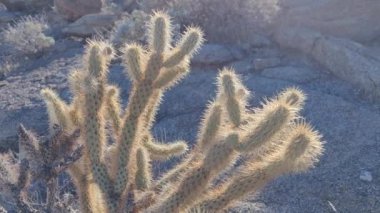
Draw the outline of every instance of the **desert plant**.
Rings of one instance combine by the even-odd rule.
[[[53,38],[45,35],[44,32],[49,28],[43,16],[34,16],[36,17],[28,16],[26,16],[17,21],[12,24],[10,24],[3,30],[2,35],[4,41],[11,45],[17,50],[25,54],[34,54],[39,52],[55,44],[55,42]]]
[[[56,203],[58,186],[57,183],[59,174],[63,172],[72,164],[81,157],[83,146],[77,146],[76,140],[79,136],[79,130],[75,130],[71,134],[67,134],[63,129],[56,125],[53,126],[51,137],[45,140],[38,140],[36,136],[30,131],[26,130],[21,124],[19,130],[19,152],[17,157],[10,152],[0,155],[0,186],[2,190],[1,196],[9,202],[13,202],[18,210],[22,212],[37,212],[46,211],[50,212],[56,208]],[[28,195],[28,186],[38,182],[42,182],[46,185],[48,194],[46,203],[36,206],[31,205],[31,201]]]
[[[119,46],[123,45],[127,42],[142,42],[146,41],[145,25],[149,19],[149,15],[143,12],[144,11],[134,10],[131,14],[124,17],[120,20],[116,21],[115,26],[112,31],[110,35],[110,40],[114,45]]]
[[[157,143],[150,132],[163,94],[189,72],[189,59],[202,44],[203,36],[199,28],[192,27],[188,28],[176,46],[171,46],[170,20],[166,14],[157,11],[151,18],[149,29],[149,45],[147,50],[137,44],[126,44],[123,56],[127,74],[133,82],[127,108],[122,110],[119,100],[119,88],[107,83],[108,65],[113,56],[113,49],[108,43],[100,41],[90,41],[86,49],[83,69],[73,72],[70,76],[71,89],[74,95],[71,104],[64,103],[51,89],[44,89],[42,93],[47,104],[51,129],[57,124],[70,136],[80,128],[79,145],[84,147],[82,158],[69,166],[69,172],[75,184],[83,212],[205,212],[217,212],[252,192],[256,192],[273,179],[284,174],[306,170],[315,163],[322,151],[322,145],[319,134],[301,119],[299,114],[305,99],[304,93],[292,87],[264,103],[262,108],[248,110],[249,92],[234,71],[226,68],[220,71],[217,81],[217,96],[208,106],[201,124],[195,148],[185,156],[182,162],[158,179],[152,177],[151,160],[163,160],[184,154],[187,150],[186,142]],[[232,174],[228,180],[218,185],[212,182],[224,171],[232,166],[240,156],[247,160],[237,168],[240,172]],[[61,147],[73,147],[62,140]],[[106,128],[108,122],[111,128]]]

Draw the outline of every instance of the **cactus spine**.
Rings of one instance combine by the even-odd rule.
[[[127,75],[133,81],[127,108],[122,110],[119,101],[119,88],[107,84],[108,65],[113,56],[112,47],[105,42],[97,41],[89,42],[84,59],[84,66],[82,70],[73,72],[70,77],[70,86],[74,95],[72,104],[65,103],[50,90],[43,90],[43,94],[48,106],[50,121],[59,124],[69,133],[80,128],[79,144],[83,144],[85,150],[81,159],[69,167],[69,171],[75,183],[81,200],[83,212],[124,212],[128,210],[154,212],[182,212],[200,209],[213,212],[226,208],[231,203],[249,193],[260,189],[267,183],[282,174],[297,171],[304,171],[315,163],[322,151],[319,134],[306,124],[301,122],[299,114],[305,98],[302,92],[294,88],[289,89],[264,104],[260,109],[248,110],[248,102],[249,92],[232,69],[222,69],[217,80],[218,90],[216,98],[209,105],[201,124],[196,146],[177,166],[157,180],[152,179],[150,160],[163,160],[184,154],[187,150],[187,144],[182,141],[170,143],[157,143],[152,135],[151,130],[157,110],[164,92],[175,84],[189,72],[189,60],[203,42],[203,35],[200,29],[193,27],[187,29],[178,43],[173,47],[171,43],[171,29],[169,16],[161,12],[156,12],[151,18],[148,32],[150,36],[148,50],[137,44],[126,44],[123,57]],[[213,185],[212,181],[227,169],[232,166],[238,157],[245,157],[246,162],[239,168],[240,172],[221,185]],[[108,144],[106,122],[112,123],[112,144]],[[127,197],[133,197],[134,201],[127,201]]]

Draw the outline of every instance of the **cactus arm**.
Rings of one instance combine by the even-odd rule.
[[[153,142],[151,136],[144,136],[142,145],[146,148],[149,153],[151,158],[154,160],[162,160],[167,159],[174,156],[179,156],[186,152],[188,147],[186,142],[182,141],[178,141],[170,143],[161,144],[156,142]]]
[[[217,103],[211,103],[209,107],[208,111],[206,111],[204,120],[203,121],[201,125],[200,131],[200,135],[198,141],[198,143],[200,147],[200,149],[205,150],[209,148],[213,144],[212,142],[216,137],[221,127],[221,125],[222,107]]]
[[[119,135],[121,123],[121,117],[120,119],[121,111],[121,107],[119,101],[119,90],[118,88],[113,86],[109,86],[107,89],[106,101],[107,115],[110,120],[111,120],[115,137],[117,137]]]
[[[221,122],[222,109],[220,105],[214,102],[208,106],[208,107],[201,125],[197,146],[195,148],[183,161],[157,181],[155,188],[155,191],[161,191],[164,186],[169,184],[175,182],[179,181],[179,177],[188,169],[191,164],[198,161],[201,154],[208,150],[210,146],[212,146],[212,142],[215,138],[220,128]]]
[[[182,38],[174,49],[173,53],[167,58],[163,64],[164,67],[169,68],[173,67],[177,65],[183,61],[186,57],[190,57],[199,49],[203,42],[203,34],[201,30],[198,28],[192,27],[187,29]]]
[[[142,58],[144,54],[143,48],[139,45],[135,44],[130,44],[125,47],[124,52],[125,63],[127,66],[127,73],[130,78],[134,81],[138,82],[142,80],[144,76],[143,77],[144,74],[142,68]]]
[[[249,128],[250,132],[242,141],[236,148],[238,151],[247,153],[248,152],[256,151],[259,147],[263,147],[263,144],[269,144],[266,142],[270,141],[280,132],[286,128],[290,121],[294,120],[299,109],[297,108],[293,108],[287,105],[274,100],[263,107],[264,108],[254,115],[259,119],[256,124]]]
[[[85,142],[85,157],[86,161],[89,165],[90,171],[96,184],[89,189],[94,189],[98,186],[101,193],[107,201],[108,210],[113,212],[116,208],[116,205],[109,195],[109,193],[114,189],[105,164],[103,161],[103,150],[106,142],[105,125],[105,120],[104,116],[105,110],[105,99],[107,67],[110,55],[108,53],[106,44],[97,42],[89,43],[85,59],[88,65],[84,79],[84,87],[82,90],[83,94],[83,102],[81,107],[84,119],[81,129],[83,133],[83,139]],[[93,206],[94,209],[97,206]]]
[[[136,158],[137,168],[135,181],[136,189],[139,190],[146,190],[150,187],[152,176],[150,169],[150,164],[147,153],[144,149],[140,148],[139,148],[136,153]]]
[[[120,135],[120,140],[118,144],[117,154],[116,155],[118,158],[118,164],[115,177],[115,189],[118,193],[122,193],[126,187],[128,180],[128,175],[132,175],[127,172],[127,168],[130,163],[135,165],[133,161],[131,163],[129,159],[133,152],[133,145],[137,138],[138,133],[137,132],[140,125],[140,116],[144,109],[147,104],[152,92],[150,89],[141,86],[141,88],[137,88],[132,95],[128,106],[126,112],[126,116],[123,120],[122,127]]]
[[[165,89],[173,86],[189,72],[189,68],[184,66],[177,66],[175,67],[167,69],[169,70],[164,70],[164,72],[160,74],[153,84],[154,88],[160,89],[165,88]]]
[[[60,99],[56,93],[50,89],[42,89],[41,93],[47,106],[50,122],[50,129],[52,132],[52,128],[54,124],[56,124],[60,125],[63,129],[68,130],[72,125],[71,119],[68,115],[69,109],[68,111],[68,106],[64,101]]]
[[[151,20],[148,30],[148,33],[149,37],[148,41],[150,48],[151,49],[160,54],[162,54],[166,52],[170,46],[171,38],[171,23],[170,19],[168,15],[162,12],[155,12],[152,17]]]
[[[278,96],[278,99],[283,102],[290,105],[291,106],[299,108],[302,108],[304,104],[306,99],[306,95],[300,90],[299,89],[294,87],[290,87],[281,92]]]
[[[226,110],[228,114],[230,120],[235,127],[239,126],[241,121],[241,108],[240,104],[237,99],[236,96],[235,86],[231,76],[229,75],[225,75],[222,77],[222,81],[224,92],[227,98],[226,103]]]
[[[227,68],[223,68],[220,72],[217,79],[218,91],[218,95],[217,100],[222,103],[225,108],[227,115],[228,119],[228,123],[232,124],[232,129],[240,126],[242,121],[246,116],[247,99],[249,96],[249,92],[242,83],[238,75],[232,70]]]

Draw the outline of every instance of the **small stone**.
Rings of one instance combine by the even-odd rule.
[[[228,63],[244,58],[244,52],[241,48],[234,46],[228,46],[216,44],[206,44],[204,45],[203,45],[199,52],[194,57],[192,61],[193,64],[214,65],[219,65]]]
[[[360,180],[368,182],[371,182],[373,178],[372,179],[372,175],[371,172],[367,171],[361,171],[360,176]]]
[[[113,14],[103,14],[99,13],[101,14],[92,14],[86,15],[82,17],[73,23],[72,23],[62,30],[66,35],[83,37],[87,37],[97,33],[99,31],[106,29],[110,29],[118,18],[118,16]]]
[[[307,83],[319,78],[320,76],[318,72],[314,70],[304,67],[300,67],[284,66],[282,67],[278,67],[266,69],[262,71],[262,75],[265,77],[270,78],[279,79],[292,82],[299,83]]]

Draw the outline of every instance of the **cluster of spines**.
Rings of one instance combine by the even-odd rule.
[[[319,134],[307,124],[300,122],[299,112],[303,105],[305,98],[302,92],[294,88],[286,90],[276,97],[266,102],[262,108],[251,110],[247,109],[249,92],[232,69],[221,69],[217,82],[218,88],[217,97],[209,104],[200,127],[196,148],[186,156],[182,162],[157,181],[152,178],[150,160],[162,160],[185,153],[187,149],[186,142],[179,141],[169,144],[158,144],[150,132],[163,92],[175,84],[189,72],[189,61],[194,52],[200,47],[203,41],[203,33],[197,28],[190,26],[175,46],[171,46],[171,30],[169,17],[165,13],[157,12],[152,16],[149,27],[149,44],[147,49],[137,44],[127,44],[123,50],[126,73],[133,83],[126,110],[122,110],[119,100],[119,88],[107,84],[108,65],[113,56],[112,46],[104,42],[94,41],[89,43],[85,54],[83,70],[73,72],[70,78],[70,85],[74,96],[71,104],[66,104],[53,91],[46,89],[42,93],[48,106],[50,122],[59,124],[69,132],[79,128],[81,132],[80,139],[86,149],[81,160],[69,168],[80,196],[83,212],[119,212],[126,208],[127,199],[131,194],[142,193],[140,200],[136,200],[134,211],[143,207],[150,212],[179,212],[203,209],[212,212],[225,208],[234,201],[253,191],[259,190],[268,182],[280,175],[291,172],[304,170],[312,166],[322,151]],[[214,187],[211,182],[227,168],[233,165],[237,158],[244,156],[248,160],[230,180]],[[111,123],[113,144],[108,145],[106,126],[107,122]]]

